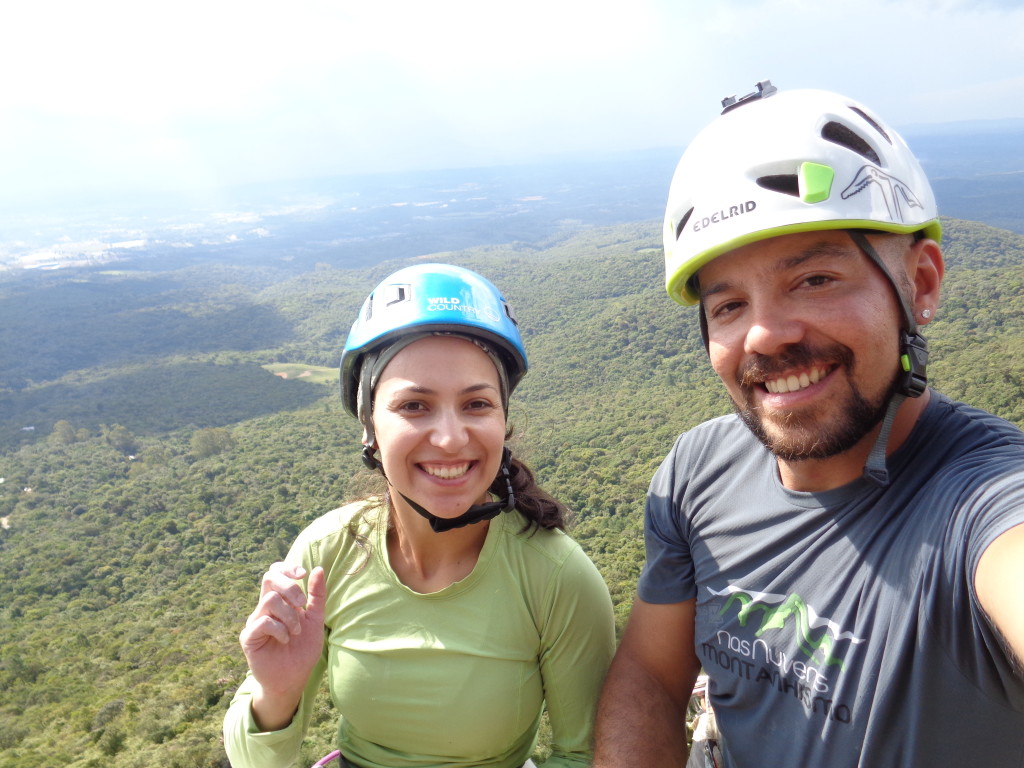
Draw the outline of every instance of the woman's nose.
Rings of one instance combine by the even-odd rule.
[[[468,440],[468,431],[461,414],[448,410],[446,410],[439,414],[432,431],[431,440],[432,444],[449,452],[453,452],[462,448]]]

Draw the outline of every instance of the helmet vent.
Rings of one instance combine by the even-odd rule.
[[[862,110],[856,107],[851,107],[851,110],[859,115],[880,133],[883,138],[891,145],[893,143],[887,132],[883,129],[879,123]]]
[[[690,208],[681,219],[677,225],[675,229],[675,237],[677,241],[679,238],[689,219],[693,213],[694,209]]]
[[[389,306],[406,301],[410,298],[410,286],[403,284],[392,284],[385,287],[386,296],[382,298],[386,299],[385,305]]]
[[[821,131],[822,138],[837,145],[847,148],[877,165],[882,165],[879,156],[869,144],[860,136],[848,127],[840,123],[832,121],[826,124]]]
[[[761,187],[776,192],[796,197],[800,197],[799,182],[797,175],[793,174],[781,174],[758,177],[757,184]]]

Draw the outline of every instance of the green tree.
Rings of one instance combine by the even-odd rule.
[[[235,447],[235,442],[230,432],[223,428],[205,428],[194,432],[190,442],[190,451],[195,458],[200,459],[216,455],[230,450]]]
[[[50,437],[53,442],[59,445],[68,445],[77,441],[77,435],[75,430],[71,424],[65,420],[60,420],[55,423]]]
[[[124,454],[130,454],[135,453],[138,449],[138,444],[135,436],[125,427],[119,424],[116,424],[104,430],[104,438],[109,445]]]

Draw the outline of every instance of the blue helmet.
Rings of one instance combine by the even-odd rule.
[[[345,408],[355,416],[358,412],[358,393],[361,368],[366,355],[395,343],[401,337],[411,334],[451,333],[478,339],[494,350],[503,365],[510,393],[527,372],[528,362],[513,310],[493,284],[473,271],[458,266],[429,263],[403,268],[383,280],[366,299],[349,333],[341,359],[340,372],[341,395]]]

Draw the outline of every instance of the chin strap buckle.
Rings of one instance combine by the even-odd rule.
[[[364,446],[361,453],[361,460],[366,467],[371,470],[379,470],[383,473],[382,465],[375,455],[375,449],[369,446]]]
[[[511,481],[511,451],[504,446],[499,475],[494,482],[504,480],[505,490],[505,497],[495,501],[471,506],[467,511],[455,518],[441,518],[434,515],[419,504],[398,491],[396,491],[410,506],[414,510],[428,521],[432,530],[438,533],[491,519],[501,513],[515,508],[515,498]],[[374,449],[364,446],[361,456],[364,464],[371,469],[379,469],[383,475],[382,465],[374,455]]]
[[[900,361],[902,370],[897,391],[907,397],[914,398],[921,396],[927,388],[927,377],[926,370],[928,358],[927,340],[922,336],[901,331],[901,342]]]

